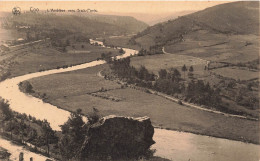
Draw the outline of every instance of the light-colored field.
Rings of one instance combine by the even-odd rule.
[[[119,55],[119,54],[118,50],[105,48],[94,46],[85,43],[84,50],[90,52],[88,53],[82,52],[75,54],[68,53],[64,52],[60,52],[56,50],[51,47],[48,47],[44,45],[34,45],[15,51],[8,53],[8,55],[11,55],[5,62],[12,64],[9,69],[11,73],[11,77],[22,75],[28,73],[37,72],[41,70],[46,70],[55,68],[60,67],[69,66],[77,64],[79,64],[96,60],[97,58],[101,58],[101,54],[104,53],[112,52],[112,56]],[[2,64],[0,65],[4,65],[6,64]]]
[[[30,80],[36,93],[46,93],[47,97],[46,101],[59,107],[67,110],[74,111],[79,108],[81,108],[85,114],[92,111],[93,106],[98,109],[102,115],[108,115],[112,114],[126,116],[132,116],[136,117],[141,116],[148,116],[151,118],[153,125],[160,126],[166,128],[192,132],[197,133],[238,140],[245,140],[253,142],[258,142],[258,123],[259,122],[236,118],[232,118],[221,115],[183,106],[156,95],[150,94],[129,88],[121,89],[117,83],[105,80],[96,75],[101,70],[108,67],[105,65],[95,67],[61,74],[47,76]],[[111,89],[104,93],[104,95],[119,98],[118,102],[107,99],[92,96],[86,93],[98,90],[102,87],[106,89]]]
[[[176,44],[172,43],[168,43],[168,45],[164,47],[166,51],[172,53],[176,54],[189,55],[213,61],[217,61],[233,63],[246,62],[254,60],[258,58],[259,44],[258,40],[258,36],[254,35],[234,35],[216,34],[205,31],[199,31],[195,32],[184,35],[184,41]]]
[[[96,76],[97,72],[97,70],[102,70],[104,66],[98,66],[94,68],[83,69],[81,72],[76,72],[62,73],[48,76],[30,80],[36,92],[46,93],[51,100],[59,99],[62,98],[66,98],[66,96],[73,96],[86,95],[84,94],[95,92],[99,90],[103,87],[108,90],[111,89],[120,88],[120,85],[110,81],[106,80],[105,80],[101,77]],[[38,82],[40,78],[41,82],[47,82],[45,83],[38,83]]]
[[[237,79],[242,80],[248,80],[255,79],[259,77],[258,72],[251,71],[247,70],[240,69],[236,67],[227,67],[223,68],[218,68],[211,71],[213,72],[224,77],[233,78],[231,79],[239,80]]]
[[[197,71],[203,72],[204,68],[204,67],[206,64],[206,60],[190,56],[183,55],[169,54],[162,54],[158,55],[146,56],[139,57],[135,57],[131,58],[131,65],[138,68],[142,65],[146,67],[148,70],[154,72],[156,75],[160,69],[165,69],[176,68],[180,71],[181,67],[185,64],[187,67],[192,66],[194,67],[194,72]]]
[[[131,58],[131,63],[134,67],[138,68],[142,65],[146,67],[151,73],[158,74],[159,69],[166,69],[175,68],[179,70],[183,79],[185,73],[185,82],[189,82],[190,79],[194,79],[203,80],[206,84],[207,82],[213,87],[219,87],[221,81],[225,81],[225,78],[218,77],[219,75],[224,77],[231,78],[238,80],[238,79],[243,80],[249,80],[253,79],[258,78],[258,74],[259,73],[247,70],[242,70],[238,68],[232,67],[225,67],[209,70],[204,70],[205,64],[206,66],[206,61],[202,59],[186,55],[169,54],[155,55],[149,56],[135,57]],[[259,114],[259,110],[248,109],[248,107],[241,106],[233,100],[228,100],[230,101],[225,101],[221,104],[226,108],[231,111],[250,115],[257,118]],[[194,70],[193,73],[193,77],[191,78],[188,77],[188,72],[183,73],[181,69],[183,65],[184,63],[188,69],[192,65]],[[220,87],[221,91],[226,91],[227,89]],[[229,97],[233,97],[233,95],[226,95]],[[211,63],[212,67],[215,64]],[[258,97],[257,95],[254,96]]]

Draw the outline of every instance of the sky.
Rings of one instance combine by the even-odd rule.
[[[157,22],[160,19],[171,18],[184,15],[186,13],[191,13],[189,12],[194,11],[202,10],[209,7],[228,2],[229,1],[78,1],[74,2],[68,1],[26,1],[22,2],[10,1],[0,1],[0,11],[11,12],[14,7],[20,7],[22,11],[28,10],[32,7],[37,8],[41,11],[45,11],[48,9],[57,9],[68,10],[75,9],[75,10],[79,9],[83,9],[87,10],[88,9],[97,10],[101,14],[107,14],[127,16],[131,16],[137,19],[145,22],[152,25],[152,24]]]
[[[11,11],[13,7],[17,6],[24,10],[29,10],[31,7],[38,8],[41,10],[52,9],[50,8],[57,9],[66,9],[64,10],[73,9],[95,9],[101,12],[106,12],[129,13],[134,12],[137,13],[142,13],[157,14],[173,12],[177,12],[185,10],[199,10],[219,4],[227,2],[225,1],[140,1],[111,1],[81,1],[73,2],[67,1],[63,2],[59,1],[43,1],[39,2],[33,1],[18,2],[12,1],[0,1],[0,11]]]

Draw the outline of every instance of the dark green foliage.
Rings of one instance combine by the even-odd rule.
[[[201,105],[205,105],[211,107],[217,107],[219,106],[221,102],[220,91],[219,89],[215,89],[215,90],[210,87],[209,83],[205,84],[204,83],[203,81],[199,80],[196,82],[193,81],[189,82],[188,86],[186,90],[186,100]]]
[[[33,88],[29,81],[22,81],[24,82],[20,82],[19,85],[19,89],[24,92],[27,93],[33,93],[33,91],[34,93]]]
[[[107,63],[111,63],[112,59],[112,53],[110,52],[106,53],[102,53],[101,55],[101,59],[105,60]]]
[[[119,51],[120,54],[124,54],[124,50],[121,48]]]
[[[99,110],[93,107],[93,111],[87,115],[88,121],[88,123],[92,124],[91,125],[96,123],[101,117],[100,113],[99,115]]]
[[[164,79],[166,79],[167,73],[166,69],[162,69],[158,72],[159,74],[159,78]]]
[[[87,130],[88,129],[84,126],[85,124],[82,118],[81,114],[81,110],[80,109],[76,111],[78,112],[72,112],[67,122],[62,125],[61,127],[63,136],[62,134],[62,136],[59,141],[59,147],[61,155],[64,160],[72,159],[78,156],[79,156],[79,152],[83,142],[84,142],[85,137]]]
[[[111,69],[113,70],[115,74],[121,78],[127,79],[131,82],[134,83],[140,83],[142,80],[147,81],[153,81],[155,80],[155,76],[153,73],[149,73],[149,71],[143,66],[141,66],[139,70],[138,70],[132,66],[130,66],[130,58],[124,58],[126,59],[114,60],[111,65]]]
[[[1,118],[3,121],[7,121],[13,118],[13,114],[9,106],[9,103],[5,100],[0,98],[0,110],[2,111],[3,115],[3,117]]]
[[[182,68],[182,70],[184,73],[184,80],[185,78],[185,73],[187,70],[187,68],[185,64],[184,64]]]
[[[8,22],[5,26],[5,28],[14,28],[17,26],[21,26],[26,25],[30,26],[30,34],[26,37],[31,40],[34,33],[38,38],[47,37],[52,39],[57,38],[62,38],[68,35],[73,34],[83,33],[85,35],[90,35],[93,37],[100,35],[104,36],[103,35],[104,31],[108,35],[119,35],[126,34],[135,33],[144,29],[148,26],[146,24],[131,17],[106,15],[92,14],[90,16],[87,14],[83,16],[69,15],[62,15],[62,16],[51,14],[40,14],[42,13],[36,14],[29,12],[22,14],[18,17],[8,17]],[[76,41],[85,41],[85,39],[82,35],[81,37],[75,38]]]
[[[250,92],[250,89],[243,87],[241,88],[240,88],[235,97],[235,101],[240,105],[244,106],[250,109],[258,109],[259,107],[259,101],[256,96],[255,97],[252,93],[248,93],[249,90]]]
[[[140,51],[139,49],[138,56],[153,55],[158,54],[162,54],[162,48],[159,46],[151,46],[149,50],[143,49],[143,47]]]
[[[113,71],[119,78],[126,79],[128,83],[134,83],[139,86],[154,89],[160,92],[167,93],[165,94],[171,95],[178,94],[182,94],[186,100],[196,104],[205,105],[211,107],[217,107],[221,104],[220,89],[215,89],[210,87],[209,83],[205,84],[200,80],[196,82],[194,81],[189,82],[186,89],[185,86],[181,78],[181,74],[177,69],[173,68],[168,71],[166,69],[162,69],[158,72],[159,78],[155,80],[155,75],[150,73],[144,66],[141,66],[139,70],[131,66],[130,65],[130,58],[125,58],[127,59],[116,60],[112,62],[111,68]],[[187,71],[187,67],[183,64],[182,70],[183,72]],[[193,68],[192,66],[188,69],[192,75]],[[191,77],[194,75],[190,76]]]
[[[190,66],[189,71],[189,72],[193,72],[194,71],[193,66]]]
[[[0,159],[3,160],[10,160],[11,152],[10,154],[7,150],[0,147]]]
[[[49,155],[50,148],[49,144],[53,143],[57,143],[58,139],[55,135],[55,133],[50,126],[50,124],[51,123],[47,122],[47,120],[44,120],[42,124],[42,130],[43,136],[42,134],[44,141],[44,145],[48,146],[47,147],[47,154]]]
[[[50,144],[56,144],[58,140],[55,133],[51,128],[48,122],[45,119],[44,121],[38,120],[37,119],[29,115],[28,117],[26,114],[22,114],[12,111],[9,107],[9,103],[2,99],[0,99],[0,115],[4,116],[0,118],[1,129],[2,127],[4,131],[4,133],[8,133],[11,139],[15,139],[21,143],[28,142],[36,146],[42,146],[46,145],[47,146]],[[41,129],[41,131],[39,134],[39,129]],[[35,126],[31,126],[32,123]]]

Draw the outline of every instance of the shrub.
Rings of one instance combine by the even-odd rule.
[[[184,105],[183,104],[181,100],[178,100],[178,104],[180,105]]]
[[[87,114],[87,117],[90,124],[94,124],[99,121],[102,116],[100,115],[98,109],[94,108],[93,107],[93,111],[91,113]]]
[[[20,82],[19,85],[19,89],[24,92],[27,93],[33,93],[33,91],[34,93],[33,88],[29,81],[23,81],[25,82]]]

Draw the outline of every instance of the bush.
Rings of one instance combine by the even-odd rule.
[[[180,105],[184,105],[183,104],[181,100],[178,100],[178,104]]]
[[[23,81],[25,82],[20,82],[19,85],[19,89],[24,92],[27,93],[33,93],[33,91],[34,93],[33,88],[29,81]]]
[[[91,113],[87,114],[87,116],[88,120],[91,125],[94,124],[100,120],[101,117],[102,119],[102,117],[99,113],[99,111],[95,108],[93,108],[93,111]]]

